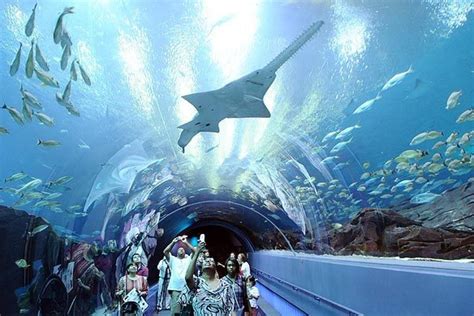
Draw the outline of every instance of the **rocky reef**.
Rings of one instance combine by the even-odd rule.
[[[411,219],[422,222],[424,227],[453,229],[470,232],[474,232],[474,182],[470,182],[451,190],[447,191],[431,203],[427,204],[417,205],[407,204],[398,206],[394,208],[398,213]]]
[[[0,301],[9,303],[0,304],[0,314],[4,315],[35,314],[37,301],[47,277],[51,274],[54,265],[61,263],[64,249],[64,240],[56,235],[47,222],[42,218],[33,216],[25,212],[6,207],[0,205],[0,230],[2,234],[2,242],[0,242],[0,252],[2,257],[0,267],[2,271],[0,283]],[[35,230],[36,227],[41,227],[41,231]]]
[[[444,259],[474,259],[474,233],[459,231],[448,228],[434,228],[426,227],[420,222],[407,218],[392,210],[364,209],[351,222],[336,230],[329,232],[329,239],[330,245],[334,250],[334,254],[343,255],[361,254],[366,255],[381,256],[418,257]]]

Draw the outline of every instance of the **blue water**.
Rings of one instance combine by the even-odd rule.
[[[52,188],[41,186],[34,189],[46,196],[54,192],[62,192],[55,207],[35,207],[36,200],[17,208],[42,216],[65,231],[90,236],[111,223],[122,224],[121,217],[153,208],[168,212],[199,199],[224,199],[249,202],[266,215],[288,214],[286,226],[296,226],[304,233],[317,237],[321,227],[334,222],[344,223],[363,207],[392,207],[424,192],[438,194],[467,182],[474,175],[472,161],[474,139],[464,145],[463,176],[445,168],[435,175],[422,169],[423,176],[433,186],[414,183],[413,189],[396,200],[390,190],[398,181],[416,179],[414,175],[404,171],[394,173],[396,162],[387,168],[389,175],[384,178],[373,176],[386,162],[408,149],[426,149],[430,154],[419,161],[409,161],[420,166],[431,159],[435,142],[446,139],[453,131],[458,132],[457,143],[462,135],[473,130],[473,121],[456,124],[456,119],[473,105],[474,71],[474,3],[466,1],[422,1],[418,3],[372,1],[356,3],[318,1],[302,3],[290,1],[131,1],[126,0],[74,1],[50,1],[38,1],[33,35],[51,67],[50,74],[60,82],[60,88],[44,87],[36,77],[26,78],[24,69],[30,45],[23,30],[35,1],[1,1],[1,27],[0,58],[1,102],[21,110],[20,85],[35,95],[44,106],[44,112],[55,120],[53,128],[42,125],[35,119],[19,127],[4,109],[0,113],[0,126],[8,129],[9,134],[0,136],[0,179],[21,171],[46,183],[62,176],[70,176],[74,179],[65,185]],[[177,126],[191,120],[196,110],[180,96],[192,93],[216,89],[268,63],[313,22],[325,20],[324,28],[277,72],[277,78],[264,99],[272,115],[269,119],[227,119],[220,123],[220,133],[202,133],[193,139],[183,155],[176,143],[180,132]],[[85,85],[81,78],[72,83],[71,102],[80,110],[80,117],[70,115],[55,99],[56,92],[62,93],[69,79],[69,64],[66,71],[60,70],[61,47],[52,41],[55,22],[65,6],[75,6],[75,13],[63,18],[72,39],[72,56],[78,58],[92,80],[92,87]],[[326,148],[316,150],[327,133],[357,124],[362,127],[353,132],[352,142],[339,153],[336,163],[348,162],[340,171],[320,163],[338,141],[331,140]],[[358,115],[351,114],[362,103],[376,96],[391,77],[408,69],[411,64],[414,70],[398,85],[386,91],[371,110]],[[441,131],[445,136],[414,146],[408,144],[419,133],[432,130]],[[9,76],[9,68],[20,43],[24,43],[20,69],[14,77]],[[450,92],[462,90],[459,106],[451,110],[444,109]],[[1,190],[0,204],[14,206],[21,197]],[[36,145],[38,139],[61,141],[57,148],[47,148]],[[1,184],[2,188],[19,188],[33,178]],[[69,214],[65,210],[78,204],[84,216]],[[332,190],[317,185],[334,179],[340,180]],[[383,180],[386,188],[380,195],[369,195]],[[369,179],[367,191],[361,192],[356,189]],[[364,171],[372,174],[367,180],[359,180]],[[434,188],[436,180],[453,179]],[[451,159],[462,159],[460,147]],[[419,90],[414,89],[417,81],[422,83]],[[379,197],[384,194],[392,194],[386,200]],[[307,176],[315,178],[311,185]]]

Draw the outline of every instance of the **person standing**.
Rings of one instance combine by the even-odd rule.
[[[232,288],[234,296],[236,300],[236,305],[234,306],[234,310],[238,316],[243,315],[244,311],[249,311],[248,305],[246,285],[245,282],[239,273],[239,264],[237,260],[229,257],[226,261],[225,265],[227,273],[225,277],[222,278],[222,281],[227,284]]]
[[[250,316],[257,316],[257,312],[258,308],[257,301],[259,298],[260,294],[258,289],[256,286],[256,280],[253,276],[249,276],[247,279],[246,283],[247,287],[247,295],[249,299],[250,309]]]
[[[169,285],[170,277],[170,269],[168,261],[164,256],[158,264],[157,268],[159,272],[159,277],[157,293],[157,310],[159,311],[163,309],[170,309],[170,296],[167,290]]]
[[[245,254],[243,253],[239,253],[237,259],[240,265],[240,273],[244,280],[246,280],[250,275],[250,267],[247,261],[247,258]]]
[[[183,293],[180,297],[180,303],[187,308],[191,306],[195,316],[204,316],[208,315],[219,316],[236,316],[235,307],[236,303],[235,296],[230,285],[224,282],[217,277],[215,260],[211,257],[207,258],[203,261],[201,278],[194,275],[195,265],[200,252],[204,249],[205,243],[201,242],[192,257],[190,264],[187,269],[186,274],[186,287]]]
[[[139,253],[135,253],[132,257],[132,263],[134,263],[137,267],[137,275],[140,275],[146,278],[148,278],[149,272],[148,267],[143,264],[141,255]]]
[[[138,268],[134,263],[130,263],[127,267],[127,271],[125,275],[121,277],[118,284],[118,288],[116,292],[116,296],[120,297],[122,306],[121,313],[128,314],[132,314],[138,312],[139,306],[139,302],[134,300],[135,301],[125,301],[126,295],[134,289],[138,290],[137,291],[139,296],[145,299],[148,293],[148,286],[147,279],[143,276],[137,274]]]
[[[181,241],[194,253],[194,248],[187,240],[186,236],[177,236],[164,250],[164,257],[168,260],[170,268],[170,279],[168,287],[168,291],[171,297],[171,315],[175,315],[176,313],[180,313],[181,309],[178,303],[178,299],[181,292],[186,284],[185,279],[186,272],[190,263],[190,257],[186,253],[184,247],[179,247],[177,251],[177,256],[171,255],[171,250],[175,244]]]

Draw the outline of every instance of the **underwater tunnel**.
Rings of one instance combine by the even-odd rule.
[[[0,315],[173,315],[230,315],[240,314],[242,306],[248,315],[474,315],[474,5],[473,1],[423,0],[418,1],[260,0],[139,1],[127,0],[5,0],[0,2],[0,180],[0,268]],[[215,294],[224,299],[209,304]]]

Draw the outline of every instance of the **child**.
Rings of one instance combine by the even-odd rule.
[[[256,280],[254,276],[250,275],[247,279],[246,283],[247,289],[247,295],[249,300],[250,306],[250,315],[253,316],[257,316],[257,310],[258,308],[257,301],[260,295],[259,292],[258,288],[256,286]]]

